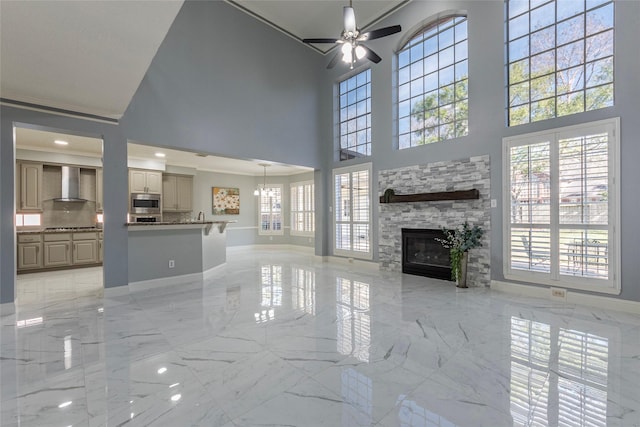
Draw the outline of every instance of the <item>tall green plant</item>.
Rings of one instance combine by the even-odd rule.
[[[466,220],[461,227],[454,229],[441,228],[445,236],[445,239],[436,238],[444,247],[450,249],[450,257],[452,272],[452,280],[460,280],[461,276],[461,262],[464,253],[471,249],[481,246],[481,239],[485,231],[475,224],[472,228]]]

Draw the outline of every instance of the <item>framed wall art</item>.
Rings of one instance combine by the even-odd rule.
[[[212,211],[214,215],[239,215],[240,203],[239,188],[219,187],[212,187]]]

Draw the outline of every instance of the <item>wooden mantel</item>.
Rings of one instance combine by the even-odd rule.
[[[401,203],[412,202],[435,201],[464,200],[468,200],[479,199],[479,190],[475,189],[459,191],[436,192],[401,195],[397,195],[392,192],[394,191],[388,188],[383,196],[380,197],[380,203]]]

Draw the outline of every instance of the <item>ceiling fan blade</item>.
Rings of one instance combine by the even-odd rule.
[[[356,26],[355,13],[353,8],[349,6],[345,6],[343,9],[344,27],[344,32],[347,34],[352,33],[350,34],[355,34],[356,30]]]
[[[342,52],[338,49],[328,64],[326,68],[328,69],[332,69],[336,64],[338,62],[339,56]]]
[[[402,30],[400,25],[394,25],[396,26],[391,26],[367,32],[360,35],[357,40],[362,41],[371,40],[384,37],[393,34],[400,32]]]
[[[365,51],[365,56],[371,61],[377,64],[378,63],[383,59],[373,51],[367,47],[361,44],[359,46],[363,48]]]
[[[303,39],[302,42],[305,43],[309,44],[324,43],[335,43],[339,41],[339,39],[333,38],[309,38],[307,39]]]

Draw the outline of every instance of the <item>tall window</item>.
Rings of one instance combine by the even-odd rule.
[[[335,243],[334,250],[335,254],[360,258],[371,259],[372,255],[371,244],[371,183],[371,163],[350,168],[342,168],[334,170],[334,199],[335,203],[334,216],[334,231]]]
[[[371,71],[368,69],[339,83],[339,132],[340,138],[339,159],[344,160],[371,155]]]
[[[259,219],[260,223],[259,232],[260,235],[283,235],[282,220],[282,185],[270,185],[266,187],[261,186],[260,197],[260,206]]]
[[[614,0],[507,0],[508,97],[508,121],[511,126],[612,106],[614,102],[613,74],[614,34]]]
[[[426,26],[404,46],[398,54],[398,128],[400,149],[461,137],[468,134],[468,88],[467,19],[463,16],[448,16]]]
[[[291,205],[291,235],[306,236],[313,236],[315,229],[315,214],[314,191],[314,185],[313,181],[292,183],[290,187]]]
[[[620,282],[616,279],[617,242],[616,225],[619,210],[615,184],[617,173],[618,119],[609,120],[505,139],[506,177],[504,200],[509,200],[505,210],[505,218],[509,218],[508,231],[505,235],[505,276],[548,284],[617,294]]]

